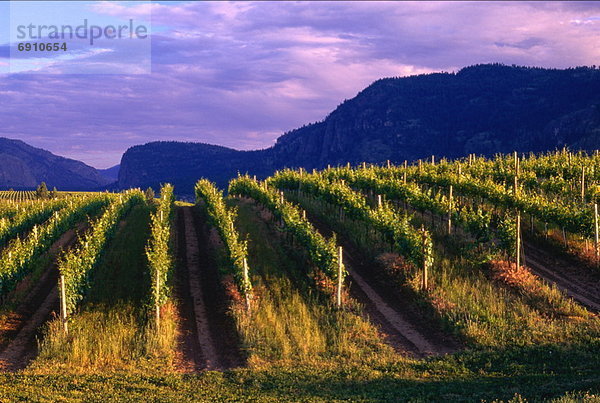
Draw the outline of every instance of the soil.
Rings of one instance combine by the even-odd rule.
[[[72,246],[77,238],[77,233],[85,229],[85,224],[80,224],[74,229],[68,230],[52,245],[47,253],[51,259],[51,262],[32,288],[30,277],[26,277],[17,288],[21,290],[30,288],[23,300],[16,309],[10,312],[3,318],[0,324],[0,371],[16,371],[25,368],[28,364],[37,354],[37,339],[40,335],[40,329],[48,320],[58,313],[59,307],[59,299],[57,289],[58,275],[57,258],[63,250]]]
[[[554,283],[560,289],[575,300],[592,311],[596,312],[600,312],[600,274],[594,272],[587,268],[578,265],[562,257],[555,254],[545,246],[531,241],[524,241],[525,264],[537,275],[549,283]]]
[[[228,312],[230,302],[221,281],[211,244],[208,230],[193,207],[180,207],[177,213],[177,236],[178,266],[176,272],[176,294],[180,319],[179,344],[181,353],[178,367],[183,372],[191,372],[205,370],[223,370],[243,365],[244,361],[239,346],[239,342],[233,321]]]
[[[344,264],[349,274],[346,279],[352,297],[362,304],[368,317],[380,330],[389,344],[398,351],[402,351],[419,357],[448,354],[460,349],[460,343],[424,318],[407,299],[411,297],[408,292],[404,292],[391,284],[386,284],[378,278],[374,262],[369,262],[352,243],[342,235],[338,234],[338,241],[344,250]],[[309,219],[321,233],[330,236],[333,232],[327,225],[308,213]]]

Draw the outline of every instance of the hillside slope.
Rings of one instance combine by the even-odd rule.
[[[0,188],[33,189],[44,180],[49,188],[56,187],[61,190],[89,190],[96,189],[107,184],[110,181],[103,177],[92,167],[78,161],[57,156],[45,150],[32,147],[21,141],[4,138],[0,138]]]
[[[493,64],[468,67],[456,73],[440,73],[378,80],[350,100],[345,101],[321,122],[311,124],[284,134],[273,147],[262,151],[244,152],[204,144],[182,143],[152,143],[130,149],[123,156],[119,178],[119,187],[158,185],[165,181],[180,183],[179,192],[190,193],[194,177],[205,176],[222,186],[239,171],[264,176],[282,167],[322,168],[328,164],[395,161],[413,160],[434,155],[452,158],[474,153],[488,156],[498,152],[551,150],[565,146],[575,149],[600,149],[600,70],[586,67],[562,70],[508,66]]]
[[[229,179],[236,176],[238,171],[242,172],[252,172],[258,175],[265,176],[272,172],[273,161],[269,159],[270,151],[238,151],[224,147],[198,143],[164,142],[153,142],[145,145],[130,147],[123,156],[119,174],[119,180],[118,184],[120,188],[141,187],[145,188],[149,186],[156,188],[162,183],[172,183],[179,193],[191,194],[195,183],[200,177],[210,178],[221,186],[226,186]]]
[[[115,166],[105,169],[98,169],[99,174],[103,177],[111,182],[116,182],[118,179],[118,175],[120,167],[120,165],[115,165]]]

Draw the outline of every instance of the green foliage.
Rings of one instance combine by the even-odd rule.
[[[155,193],[153,189],[150,187],[148,187],[144,192],[145,197],[147,202],[150,203],[154,202],[155,197]]]
[[[364,169],[354,169],[346,167],[328,169],[321,174],[330,181],[341,180],[347,181],[350,186],[364,192],[369,191],[382,195],[391,200],[400,200],[408,204],[417,211],[428,212],[444,217],[451,216],[453,225],[458,225],[470,233],[480,242],[487,242],[493,239],[495,234],[503,239],[508,237],[512,234],[503,232],[504,228],[511,225],[514,219],[507,214],[495,214],[478,206],[471,204],[459,203],[454,199],[451,206],[448,197],[440,192],[435,192],[431,189],[424,191],[418,184],[409,182],[405,183],[403,179],[395,177],[379,177],[378,173],[381,169],[374,167],[368,167]],[[514,240],[507,243],[502,243],[502,250],[509,253],[514,244]],[[509,249],[503,249],[508,244]]]
[[[144,198],[142,192],[138,190],[131,190],[113,197],[112,201],[97,220],[92,223],[90,231],[83,236],[75,247],[61,257],[58,265],[61,275],[65,276],[66,304],[68,312],[74,312],[78,304],[82,300],[90,285],[91,274],[98,262],[101,253],[108,240],[115,234],[120,221],[135,204],[143,202]]]
[[[41,184],[37,187],[36,191],[36,195],[38,199],[48,199],[49,197],[49,192],[47,186],[45,182],[41,182]]]
[[[47,222],[31,231],[28,237],[23,239],[17,238],[0,252],[0,295],[3,295],[13,289],[19,280],[35,268],[36,259],[43,253],[66,231],[85,218],[87,214],[94,214],[109,203],[109,197],[102,194],[90,197],[87,196],[69,201],[66,207],[58,211],[54,211],[53,215]]]
[[[201,200],[212,224],[217,230],[225,245],[230,270],[234,277],[239,290],[248,297],[252,291],[252,285],[248,276],[246,276],[245,264],[247,264],[247,246],[246,242],[241,240],[239,235],[234,225],[236,213],[234,209],[229,209],[226,205],[224,201],[222,192],[217,189],[213,183],[205,179],[201,179],[196,183],[195,188],[196,200],[198,204]]]
[[[290,170],[284,170],[277,173],[268,180],[276,187],[282,189],[299,190],[313,195],[341,208],[348,217],[363,221],[379,231],[395,245],[395,249],[417,267],[422,267],[425,257],[423,244],[428,245],[432,242],[429,233],[425,233],[425,241],[419,230],[411,226],[407,216],[399,216],[387,202],[376,208],[370,209],[365,197],[357,193],[345,184],[338,182],[332,183],[318,175],[309,175]]]
[[[37,231],[36,226],[41,224],[50,218],[57,210],[61,209],[68,204],[62,199],[61,201],[55,201],[45,202],[45,201],[29,203],[18,207],[16,212],[11,218],[0,218],[0,247],[6,244],[9,240],[22,233],[28,231]]]
[[[229,194],[250,197],[263,205],[274,214],[277,219],[282,220],[285,230],[292,234],[302,244],[307,248],[312,262],[330,278],[337,281],[339,265],[336,238],[327,239],[322,236],[301,213],[299,209],[284,199],[273,188],[261,187],[259,183],[248,176],[241,176],[230,181]],[[345,268],[341,275],[346,276]]]
[[[594,234],[594,220],[593,207],[582,208],[581,204],[572,197],[565,199],[550,197],[534,191],[525,191],[521,186],[523,182],[519,182],[516,195],[510,184],[496,182],[492,177],[478,173],[476,167],[487,164],[484,159],[474,159],[469,170],[458,172],[459,162],[434,165],[424,164],[421,170],[412,165],[405,170],[409,180],[423,184],[440,187],[445,189],[452,185],[458,194],[475,199],[479,198],[507,211],[516,209],[534,217],[541,222],[551,223],[563,228],[572,233],[590,237]],[[378,168],[377,173],[382,179],[403,177],[405,169],[400,167]],[[521,166],[521,172],[525,169]]]
[[[173,258],[171,249],[170,238],[171,234],[174,202],[173,186],[168,183],[162,186],[158,205],[155,212],[151,216],[151,233],[149,242],[146,248],[146,254],[150,271],[153,291],[151,295],[151,302],[153,306],[158,307],[162,306],[168,299],[168,285],[167,281],[170,272],[173,266]],[[145,195],[148,199],[148,190]],[[152,200],[154,199],[154,195],[152,191]]]

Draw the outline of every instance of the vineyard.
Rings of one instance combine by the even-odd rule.
[[[157,194],[134,189],[119,193],[58,192],[50,198],[39,198],[34,191],[0,191],[0,356],[0,400],[39,400],[39,388],[46,390],[46,400],[103,400],[126,393],[134,400],[383,401],[470,401],[519,400],[594,401],[600,391],[600,244],[598,206],[600,202],[600,155],[562,151],[544,154],[509,154],[487,159],[472,155],[456,161],[429,159],[410,163],[327,167],[323,170],[285,169],[263,180],[247,174],[231,180],[226,190],[200,177],[195,188],[195,204],[176,201],[177,190],[166,183]],[[59,386],[65,379],[78,387]]]

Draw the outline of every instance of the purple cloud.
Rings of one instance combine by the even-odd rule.
[[[600,27],[600,6],[596,3],[480,2],[259,2],[153,3],[152,75],[0,75],[0,136],[18,138],[62,155],[79,159],[98,167],[106,167],[118,162],[123,151],[129,146],[155,140],[199,141],[243,149],[267,148],[285,131],[323,118],[344,99],[351,97],[374,80],[387,76],[400,76],[442,70],[450,71],[475,63],[497,62],[554,67],[596,64],[600,56],[597,38]],[[142,16],[148,13],[147,4],[127,8],[112,2],[102,2],[95,6],[95,12],[113,16]],[[75,63],[119,63],[127,47],[117,47]],[[8,61],[3,51],[0,55],[0,66]],[[51,68],[60,70],[60,62]]]

